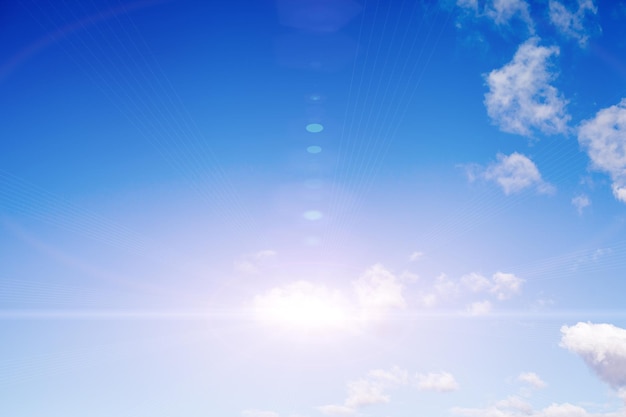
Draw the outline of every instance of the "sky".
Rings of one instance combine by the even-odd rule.
[[[221,3],[184,0],[19,0],[0,3],[0,416],[361,417],[626,417],[626,24],[626,2],[603,0],[233,0]]]

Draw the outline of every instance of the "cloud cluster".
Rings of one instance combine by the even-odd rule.
[[[550,22],[556,27],[558,31],[566,37],[576,39],[582,48],[587,44],[589,37],[588,29],[591,25],[590,19],[597,14],[597,8],[592,0],[578,0],[578,8],[576,12],[572,12],[563,4],[556,0],[550,0],[549,5],[549,12]]]
[[[533,37],[520,45],[512,61],[501,68],[491,71],[486,78],[489,91],[485,96],[484,102],[487,108],[488,114],[492,120],[502,131],[531,137],[534,131],[538,131],[548,135],[565,133],[570,117],[566,111],[567,102],[551,83],[557,75],[550,70],[550,59],[559,54],[559,48],[555,46],[546,47],[539,45],[539,38]]]
[[[561,331],[562,335],[561,346],[579,355],[601,380],[617,390],[626,390],[626,330],[610,324],[597,324],[580,322],[573,326],[562,326]]]
[[[390,403],[391,399],[389,391],[395,388],[410,386],[414,386],[419,390],[423,391],[450,392],[459,389],[459,385],[451,373],[445,372],[439,372],[423,374],[417,374],[412,378],[407,370],[396,367],[389,370],[378,369],[370,371],[365,377],[347,383],[347,395],[343,404],[334,404],[321,406],[317,409],[324,414],[331,415],[343,416],[356,414],[362,407],[378,404]]]
[[[507,300],[520,293],[525,280],[511,273],[506,273],[498,271],[489,278],[475,272],[467,274],[457,280],[449,278],[447,275],[443,274],[437,277],[429,291],[421,293],[419,299],[421,303],[422,307],[434,307],[444,300],[451,299],[468,294],[484,294],[489,295],[499,301]],[[492,303],[488,300],[483,300],[470,303],[466,308],[466,312],[470,315],[476,316],[485,315],[491,312],[492,308]]]
[[[578,131],[578,140],[580,144],[587,152],[592,162],[593,168],[608,173],[611,177],[613,194],[619,201],[626,202],[626,97],[618,104],[598,111],[594,118],[582,122]]]

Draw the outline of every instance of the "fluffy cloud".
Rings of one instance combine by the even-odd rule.
[[[551,23],[565,36],[571,38],[576,39],[583,48],[587,44],[589,36],[586,28],[590,27],[589,19],[597,14],[597,9],[592,0],[578,0],[578,10],[575,12],[570,11],[561,2],[554,0],[550,0],[549,5],[549,15]]]
[[[485,290],[491,287],[491,282],[485,277],[477,273],[471,273],[463,276],[461,279],[462,284],[473,292],[480,292]]]
[[[561,331],[562,335],[561,346],[579,355],[585,362],[598,376],[601,380],[618,390],[626,388],[626,330],[610,324],[596,324],[580,322],[573,326],[562,326]]]
[[[275,412],[270,411],[252,410],[245,410],[241,413],[243,417],[279,417],[279,414]]]
[[[497,162],[491,164],[484,168],[476,166],[471,167],[468,173],[470,182],[478,177],[490,181],[496,182],[503,190],[506,195],[514,194],[530,187],[534,187],[538,193],[548,194],[554,192],[554,187],[550,184],[544,181],[537,167],[534,162],[524,155],[515,152],[510,155],[497,154]]]
[[[409,384],[409,372],[398,367],[394,367],[389,370],[378,369],[370,371],[364,378],[348,382],[347,387],[347,396],[343,405],[328,405],[317,408],[323,413],[329,415],[352,415],[360,408],[371,405],[388,403],[390,400],[389,389]]]
[[[376,264],[370,268],[357,280],[352,283],[354,287],[360,306],[367,311],[373,310],[374,314],[378,311],[393,308],[402,308],[406,307],[406,303],[403,293],[403,286],[394,275],[380,264]]]
[[[575,196],[571,201],[572,205],[576,208],[580,216],[582,214],[583,210],[587,207],[591,205],[591,202],[587,195],[580,194],[582,195]]]
[[[459,386],[453,375],[447,372],[420,374],[416,375],[417,381],[417,386],[419,390],[424,390],[442,392],[449,392],[458,390]]]
[[[348,395],[345,401],[345,406],[353,409],[367,405],[379,404],[384,403],[388,403],[390,399],[389,395],[384,393],[384,385],[379,381],[368,379],[361,379],[359,380],[348,382]]]
[[[523,382],[530,385],[534,388],[539,389],[546,387],[547,385],[536,373],[530,372],[524,372],[517,377],[518,381]]]
[[[613,182],[612,187],[614,195],[618,200],[626,202],[626,97],[619,104],[600,110],[593,119],[582,122],[578,131],[578,140],[582,147],[585,148],[592,162],[593,168],[608,173],[611,177]]]
[[[565,109],[567,103],[555,87],[549,83],[557,76],[549,70],[549,60],[560,53],[557,46],[546,47],[538,45],[539,39],[534,36],[519,47],[512,61],[501,68],[491,71],[486,78],[489,91],[485,96],[485,104],[490,117],[503,131],[531,137],[534,129],[545,134],[558,134],[567,132],[567,124],[570,118]]]
[[[495,295],[498,300],[505,300],[510,298],[521,291],[521,288],[524,282],[524,280],[513,275],[515,274],[498,272],[493,275],[493,286],[491,287],[490,292]]]

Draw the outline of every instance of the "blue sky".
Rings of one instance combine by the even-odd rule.
[[[626,2],[577,0],[398,1],[352,0],[234,0],[229,2],[92,0],[87,2],[23,0],[0,5],[0,416],[185,416],[298,417],[337,416],[626,417],[626,313],[624,309],[626,158]]]

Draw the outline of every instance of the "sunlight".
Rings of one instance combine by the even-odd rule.
[[[330,328],[344,326],[348,320],[348,312],[342,299],[338,292],[329,290],[322,286],[318,286],[306,281],[300,281],[283,287],[273,289],[262,295],[255,297],[254,301],[255,313],[259,320],[266,322],[283,325],[294,328]]]

